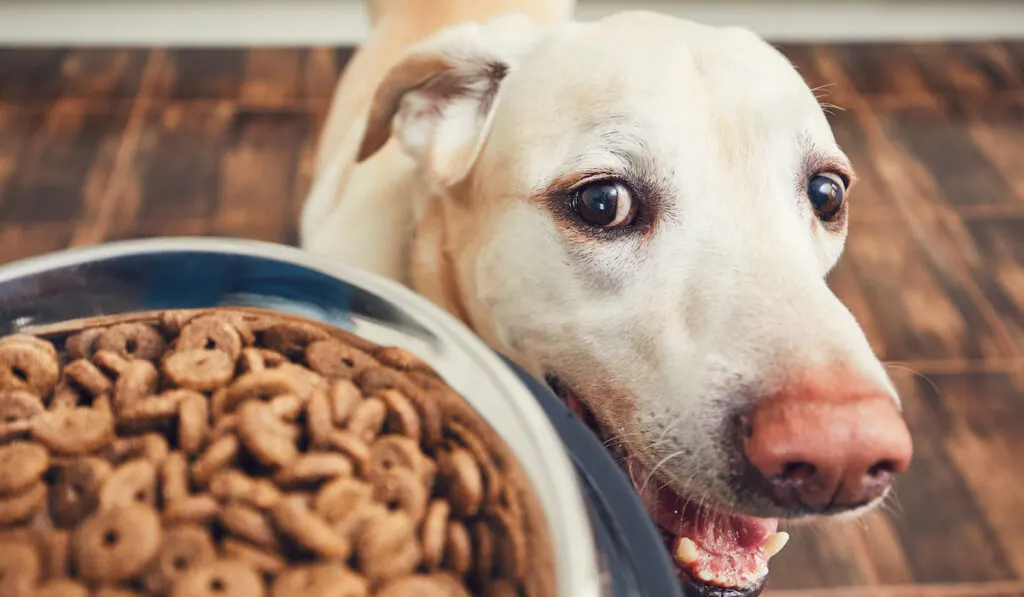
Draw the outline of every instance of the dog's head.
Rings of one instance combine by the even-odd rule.
[[[393,133],[419,164],[423,180],[445,203],[445,242],[470,320],[482,335],[552,385],[618,452],[678,560],[681,577],[708,593],[727,587],[753,593],[763,583],[767,561],[787,539],[776,531],[778,519],[861,512],[884,499],[894,475],[908,467],[912,447],[896,393],[857,323],[824,282],[844,248],[853,173],[811,91],[784,56],[748,31],[706,27],[648,13],[626,13],[600,21],[541,31],[514,16],[453,28],[417,48],[393,69],[376,96],[361,155],[371,156]]]

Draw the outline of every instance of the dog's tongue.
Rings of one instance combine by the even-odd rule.
[[[784,533],[777,533],[778,521],[774,519],[757,519],[714,510],[682,497],[665,487],[634,459],[629,458],[628,468],[631,479],[647,509],[663,531],[677,565],[694,579],[717,586],[744,589],[758,586],[766,575],[768,559],[780,551],[789,537]]]

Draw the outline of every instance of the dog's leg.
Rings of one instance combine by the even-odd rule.
[[[349,62],[339,82],[319,140],[313,184],[303,208],[300,225],[301,244],[304,248],[404,282],[408,247],[413,227],[413,203],[424,190],[412,183],[413,163],[392,142],[367,162],[356,165],[356,158],[365,127],[367,113],[375,91],[387,73],[411,46],[450,26],[467,21],[481,21],[507,12],[522,12],[542,26],[568,21],[575,6],[574,0],[367,0],[371,21],[370,37]]]

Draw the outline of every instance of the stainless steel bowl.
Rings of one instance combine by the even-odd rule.
[[[146,310],[230,305],[268,308],[324,321],[380,344],[401,346],[426,360],[479,412],[516,454],[538,495],[554,544],[559,597],[602,597],[631,595],[680,596],[670,562],[654,527],[622,474],[592,434],[552,397],[538,401],[538,395],[552,396],[540,384],[501,358],[453,317],[402,285],[356,269],[339,265],[290,247],[249,241],[205,238],[178,238],[122,242],[49,254],[0,267],[0,336],[70,319]]]

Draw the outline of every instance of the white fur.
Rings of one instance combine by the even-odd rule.
[[[396,137],[413,161],[398,153],[394,143],[352,170],[346,185],[318,189],[310,199],[303,225],[303,247],[413,284],[408,251],[424,252],[423,263],[437,264],[431,253],[450,255],[467,321],[480,336],[539,376],[550,372],[567,381],[623,444],[685,493],[752,514],[771,515],[771,506],[738,493],[730,481],[736,459],[727,442],[728,423],[738,411],[801,374],[824,376],[842,366],[898,402],[895,391],[853,317],[823,281],[841,254],[847,229],[831,230],[816,223],[805,193],[808,160],[846,165],[846,161],[812,92],[781,54],[746,30],[713,28],[647,13],[626,13],[588,24],[573,23],[539,31],[513,19],[461,26],[409,51],[409,55],[437,53],[465,72],[497,58],[510,65],[492,109],[483,115],[469,96],[435,100],[410,93],[394,121]],[[623,156],[662,188],[657,231],[646,240],[637,234],[586,243],[560,225],[536,194],[558,178],[597,168],[625,174]],[[442,202],[444,233],[417,222],[434,202]],[[442,305],[453,306],[431,283],[416,288]],[[405,236],[417,226],[420,245]],[[345,144],[337,155],[355,153]]]

